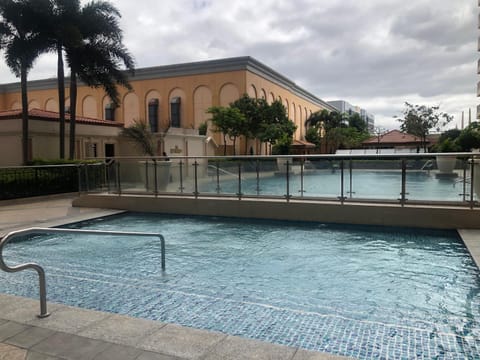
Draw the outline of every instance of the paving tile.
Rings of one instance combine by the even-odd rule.
[[[298,350],[292,360],[343,360],[352,359],[350,358],[326,353],[314,352],[315,351]]]
[[[91,338],[98,339],[124,345],[134,346],[151,334],[167,325],[160,322],[142,319],[138,319],[119,315],[112,315],[112,316],[96,323],[79,332],[78,335]]]
[[[2,342],[26,330],[28,326],[14,322],[7,322],[1,325],[0,326],[0,342]]]
[[[135,359],[137,360],[181,360],[177,357],[175,357],[161,354],[152,352],[151,352],[146,351],[142,352],[140,356]]]
[[[69,360],[89,360],[94,359],[94,357],[107,349],[111,344],[101,341],[86,338],[74,335],[59,332],[51,336],[32,347],[32,350],[44,354],[55,356]]]
[[[57,357],[52,356],[36,352],[30,351],[28,351],[27,356],[25,360],[64,360]]]
[[[50,336],[55,333],[53,330],[36,327],[31,326],[24,331],[8,339],[6,343],[20,347],[28,349],[29,348]]]
[[[271,344],[264,342],[231,336],[228,337],[213,347],[203,359],[206,360],[249,360],[254,359],[277,360],[291,360],[297,349],[279,345]]]
[[[135,360],[140,355],[142,351],[138,349],[132,347],[114,344],[111,344],[107,349],[101,352],[95,356],[94,360]]]
[[[184,327],[173,324],[168,324],[147,338],[137,346],[142,349],[161,353],[167,355],[175,356],[190,359],[197,358],[203,354],[211,347],[223,339],[226,335],[219,333],[212,332]]]
[[[2,295],[0,297],[0,318],[6,320],[16,321],[24,323],[38,319],[37,316],[40,312],[39,300],[37,300],[21,297]],[[59,305],[51,303],[47,303],[48,311],[53,311],[58,308]]]
[[[58,331],[62,331],[68,333],[75,334],[83,330],[88,326],[112,316],[112,314],[66,306],[62,306],[50,314],[49,317],[42,319],[36,318],[27,322],[28,324]]]
[[[18,348],[14,346],[0,343],[0,360],[24,360],[26,356],[26,350]]]

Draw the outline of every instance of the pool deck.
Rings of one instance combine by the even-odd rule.
[[[39,301],[22,297],[0,294],[0,360],[66,360],[102,359],[129,360],[185,360],[189,359],[218,360],[266,359],[277,360],[325,360],[348,359],[344,357],[252,340],[216,332],[195,329],[172,324],[89,310],[52,303],[48,302],[49,317],[42,319],[36,318],[39,311]],[[77,195],[69,195],[10,201],[0,201],[0,238],[12,231],[33,227],[50,227],[118,213],[114,210],[72,207],[72,201]],[[478,240],[477,248],[480,257],[480,231],[476,234],[468,232],[473,244],[476,236]]]

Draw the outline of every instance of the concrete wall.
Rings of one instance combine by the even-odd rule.
[[[153,197],[122,195],[84,195],[73,201],[73,206],[93,207],[157,213],[202,215],[299,221],[310,221],[332,223],[359,224],[408,227],[451,229],[480,229],[480,209],[457,208],[451,207],[414,206],[384,205],[348,204],[317,202],[287,201],[214,198],[203,198],[197,199],[186,197]]]

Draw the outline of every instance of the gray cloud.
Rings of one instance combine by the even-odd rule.
[[[396,0],[303,0],[296,1],[278,0],[251,1],[191,0],[166,1],[142,0],[134,2],[127,0],[113,0],[114,4],[120,9],[126,44],[136,58],[138,67],[247,55],[255,57],[318,96],[327,100],[340,98],[366,108],[391,127],[399,125],[388,120],[402,108],[404,101],[428,104],[445,104],[445,111],[458,113],[476,105],[475,91],[477,78],[476,73],[478,27],[477,23],[478,9],[473,0],[437,1],[433,7],[431,0],[418,0],[411,2]],[[55,65],[50,57],[41,57],[30,78],[50,77],[55,74]],[[1,62],[0,82],[17,81]]]

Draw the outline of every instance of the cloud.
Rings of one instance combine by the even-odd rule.
[[[401,110],[405,101],[423,104],[444,104],[449,109],[441,109],[457,114],[476,106],[477,101],[475,97],[478,28],[477,23],[478,9],[472,0],[443,1],[433,7],[431,0],[418,0],[411,2],[396,0],[302,0],[295,1],[279,0],[252,1],[186,0],[162,2],[155,0],[113,0],[123,16],[121,21],[125,43],[135,58],[139,67],[239,56],[250,55],[283,74],[322,99],[344,99],[375,114],[378,121],[395,128],[399,125],[390,119]],[[56,73],[54,59],[41,57],[30,78],[50,77]],[[0,69],[0,82],[15,81],[3,65]]]

